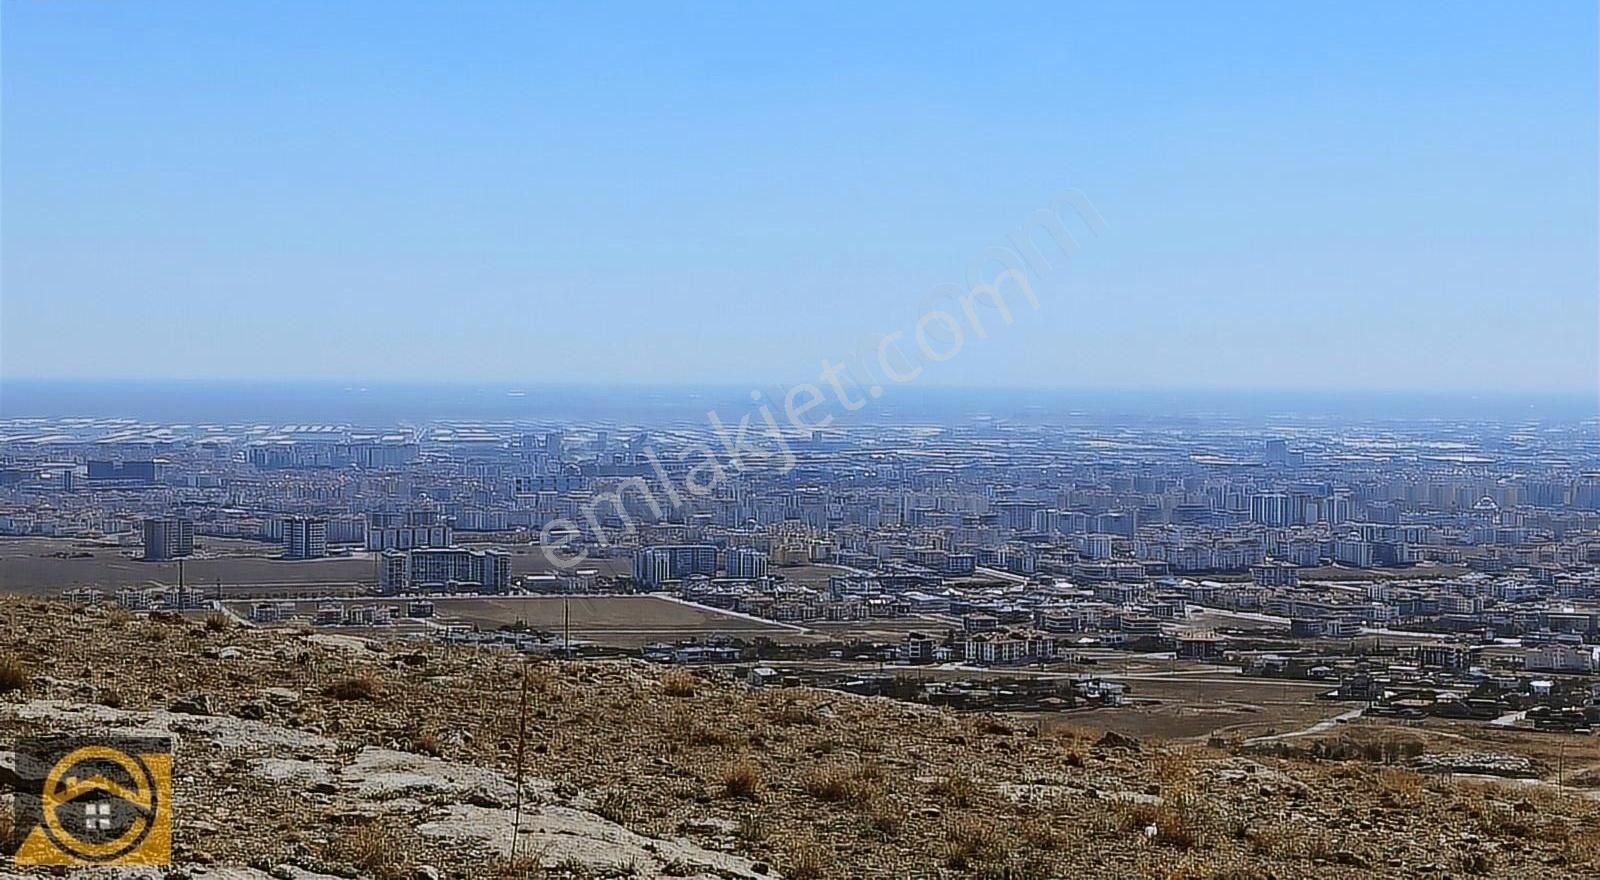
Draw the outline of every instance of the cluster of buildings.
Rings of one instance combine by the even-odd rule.
[[[436,421],[412,426],[151,424],[122,419],[37,419],[0,421],[0,535],[87,539],[124,546],[130,558],[181,560],[214,537],[273,543],[286,560],[369,558],[371,589],[381,594],[658,591],[745,614],[809,625],[918,615],[967,637],[947,647],[955,657],[999,664],[1049,656],[1062,635],[1128,645],[1165,637],[1194,609],[1273,620],[1295,640],[1339,640],[1387,630],[1434,634],[1464,647],[1513,638],[1526,669],[1593,673],[1600,636],[1600,457],[1591,423],[1404,420],[1130,418],[1119,422],[1066,413],[853,425],[766,438],[766,457],[739,451],[703,422],[642,417],[639,424],[563,421]],[[573,561],[513,575],[508,547],[542,544]],[[1184,650],[1205,653],[1215,646],[1193,638]]]

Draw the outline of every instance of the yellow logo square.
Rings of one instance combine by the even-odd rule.
[[[165,865],[171,863],[171,782],[172,760],[170,740],[150,738],[38,737],[18,742],[18,759],[28,759],[38,788],[17,794],[19,824],[30,829],[14,857],[17,865]]]

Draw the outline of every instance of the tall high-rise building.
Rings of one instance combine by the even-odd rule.
[[[635,580],[650,586],[657,586],[666,581],[678,580],[693,574],[715,575],[717,569],[718,553],[715,545],[662,545],[643,548],[635,553]]]
[[[154,517],[143,520],[144,559],[151,561],[164,561],[189,556],[193,551],[193,524],[190,519],[179,517]]]
[[[327,553],[327,521],[321,518],[303,517],[288,517],[283,522],[283,534],[285,549],[285,559],[311,559],[325,557]]]
[[[730,548],[725,553],[725,572],[728,577],[753,579],[765,576],[768,568],[767,554],[759,550],[743,548]]]
[[[1261,493],[1251,496],[1250,519],[1255,522],[1270,526],[1281,527],[1289,524],[1291,520],[1291,510],[1290,497],[1283,493]]]
[[[393,550],[384,551],[380,558],[380,591],[386,593],[400,592],[404,589],[462,591],[497,593],[505,592],[511,585],[510,554],[498,549],[473,550],[451,546],[451,548],[422,548],[404,552]]]

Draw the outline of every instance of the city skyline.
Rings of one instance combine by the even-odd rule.
[[[0,377],[766,386],[802,381],[882,334],[907,330],[940,294],[993,276],[985,258],[1068,192],[1082,193],[1105,222],[1099,230],[1068,216],[1076,250],[1035,280],[1036,307],[1010,302],[1015,319],[918,377],[918,386],[1305,390],[1596,391],[1595,14],[1591,5],[1347,5],[1314,11],[1253,4],[1111,8],[1032,6],[1004,19],[959,6],[834,8],[829,16],[709,5],[678,13],[628,5],[575,9],[389,7],[388,16],[322,9],[315,34],[274,9],[170,4],[148,10],[12,3],[5,6],[4,289]]]

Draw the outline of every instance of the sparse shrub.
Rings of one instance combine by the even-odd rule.
[[[1485,875],[1493,873],[1495,862],[1493,855],[1485,851],[1475,849],[1468,852],[1462,853],[1458,858],[1458,863],[1462,872],[1471,875]]]
[[[694,747],[708,747],[727,748],[740,744],[740,738],[737,733],[717,726],[703,723],[695,718],[683,716],[674,716],[667,724],[669,736],[674,741]]]
[[[819,719],[811,708],[792,700],[786,700],[767,714],[772,723],[787,726],[816,725]]]
[[[627,790],[614,788],[606,791],[599,800],[595,812],[602,817],[620,825],[628,825],[637,819],[638,809]]]
[[[872,798],[865,811],[870,829],[883,838],[892,838],[898,835],[903,827],[905,817],[904,812],[897,804],[885,797],[878,796]]]
[[[753,799],[758,796],[761,785],[761,775],[758,767],[748,759],[740,759],[727,766],[724,770],[722,776],[723,791],[726,796],[747,799]]]
[[[0,801],[0,854],[12,854],[22,841],[16,840],[17,832],[12,802],[8,798]]]
[[[1600,866],[1600,829],[1588,828],[1581,830],[1571,831],[1561,837],[1561,851],[1568,860],[1574,863]]]
[[[220,611],[213,611],[204,616],[204,627],[207,632],[218,633],[226,631],[229,627],[230,621],[227,615]]]
[[[382,696],[383,690],[381,681],[371,672],[366,672],[359,675],[342,678],[326,687],[325,694],[330,698],[347,701],[375,701]]]
[[[124,706],[124,699],[121,693],[115,689],[107,688],[102,688],[97,691],[96,700],[100,705],[110,708],[119,709]]]
[[[819,847],[808,845],[799,849],[785,874],[791,880],[820,880],[827,875],[828,863]]]
[[[739,839],[751,844],[763,842],[771,835],[771,829],[765,817],[760,813],[753,811],[744,811],[739,815],[735,832]]]
[[[405,876],[404,867],[406,863],[405,846],[386,822],[369,821],[349,828],[332,841],[330,848],[332,857],[357,869],[365,876],[374,877],[380,880],[398,880]]]
[[[0,656],[0,694],[25,690],[30,687],[32,678],[30,671],[20,658],[10,655]]]
[[[1170,804],[1154,804],[1141,802],[1122,806],[1120,827],[1122,831],[1139,835],[1155,843],[1177,849],[1186,850],[1193,847],[1198,841],[1196,830],[1192,827],[1184,810]],[[1152,826],[1155,830],[1153,834],[1148,831]]]
[[[694,674],[685,669],[673,668],[665,672],[661,677],[661,682],[664,693],[669,696],[682,698],[695,696],[699,680]]]
[[[1009,736],[1015,732],[1012,726],[993,716],[985,716],[978,723],[978,733],[987,736]]]
[[[495,857],[486,864],[486,880],[537,880],[546,876],[546,856],[548,847],[531,852],[519,852],[512,855]]]
[[[1252,853],[1264,856],[1270,856],[1281,853],[1286,849],[1286,830],[1282,824],[1268,823],[1257,827],[1248,828],[1243,832],[1246,845]]]
[[[854,768],[833,767],[829,768],[814,768],[801,776],[801,787],[806,793],[822,801],[830,803],[865,803],[876,795],[882,776],[875,766],[864,764]]]
[[[429,732],[421,732],[414,737],[411,744],[411,751],[437,758],[443,755],[443,745],[440,739],[436,734]]]
[[[948,826],[941,855],[944,866],[956,870],[968,870],[1000,850],[1000,835],[993,827],[975,820],[963,820]]]
[[[969,777],[959,774],[953,774],[933,784],[930,788],[930,794],[938,798],[948,805],[960,807],[970,807],[977,793],[977,786]]]
[[[1052,823],[1047,816],[1025,823],[1022,829],[1023,838],[1031,849],[1042,851],[1055,851],[1067,849],[1070,842],[1065,834]]]
[[[1389,806],[1413,806],[1423,801],[1423,779],[1419,774],[1411,770],[1396,768],[1387,768],[1378,773],[1378,785],[1380,796]]]

